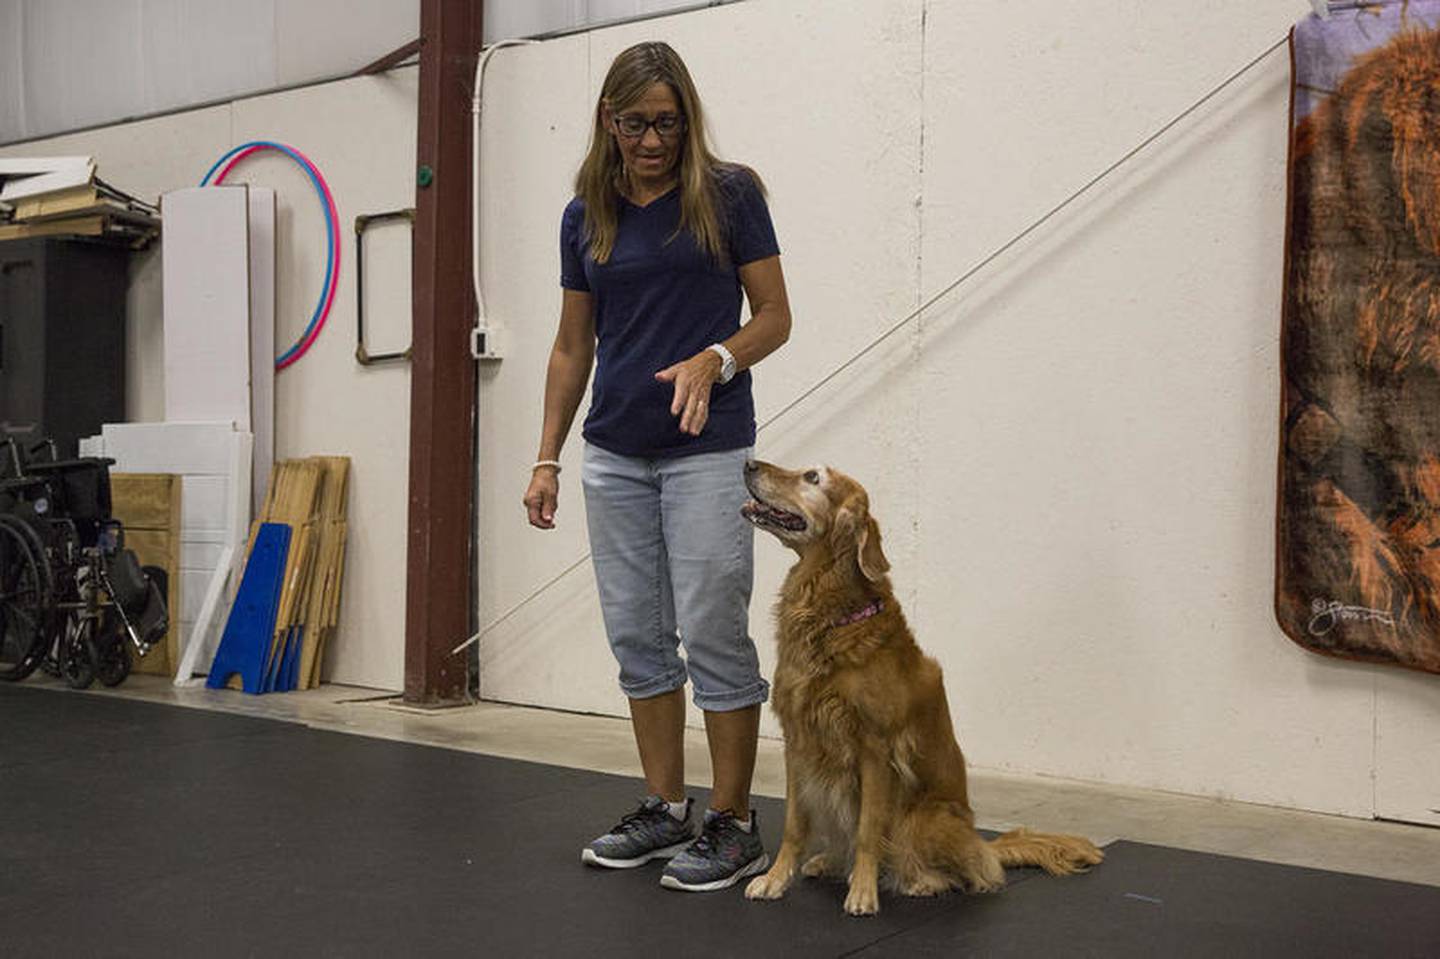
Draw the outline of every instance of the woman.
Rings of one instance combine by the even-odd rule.
[[[769,694],[747,626],[753,571],[753,530],[739,513],[746,499],[742,469],[755,439],[749,368],[787,341],[791,321],[777,246],[759,178],[747,168],[717,161],[707,144],[701,104],[685,65],[668,44],[651,42],[625,49],[611,64],[595,110],[591,143],[561,224],[562,318],[548,365],[540,452],[524,500],[532,526],[551,529],[557,502],[560,451],[595,364],[582,473],[591,549],[607,636],[616,658],[650,795],[610,831],[584,847],[583,862],[621,869],[668,857],[661,885],[692,891],[725,888],[769,865],[748,803],[761,705]],[[698,822],[684,793],[683,739],[687,674],[704,717],[714,773],[711,807]],[[743,328],[739,322],[742,288],[753,314]]]

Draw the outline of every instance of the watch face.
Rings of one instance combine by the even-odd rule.
[[[708,348],[721,358],[722,364],[719,376],[718,382],[722,384],[727,383],[732,379],[736,371],[736,364],[734,356],[717,343]]]

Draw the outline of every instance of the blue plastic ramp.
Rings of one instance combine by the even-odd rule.
[[[264,690],[266,668],[281,595],[291,530],[287,524],[265,523],[260,528],[206,682],[208,688],[221,688],[237,673],[241,676],[245,693],[258,694]]]

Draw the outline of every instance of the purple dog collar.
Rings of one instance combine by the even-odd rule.
[[[866,606],[835,621],[832,625],[838,627],[850,625],[872,617],[884,610],[883,600],[877,599]]]

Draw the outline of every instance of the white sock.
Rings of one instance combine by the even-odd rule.
[[[667,802],[668,813],[677,821],[683,822],[686,817],[688,805],[688,801],[683,799],[678,802]]]
[[[743,821],[733,817],[732,813],[732,817],[736,825],[744,832],[749,833],[752,831],[753,823],[753,817],[749,816]],[[713,814],[718,814],[718,811],[711,809],[707,811],[707,818]]]

